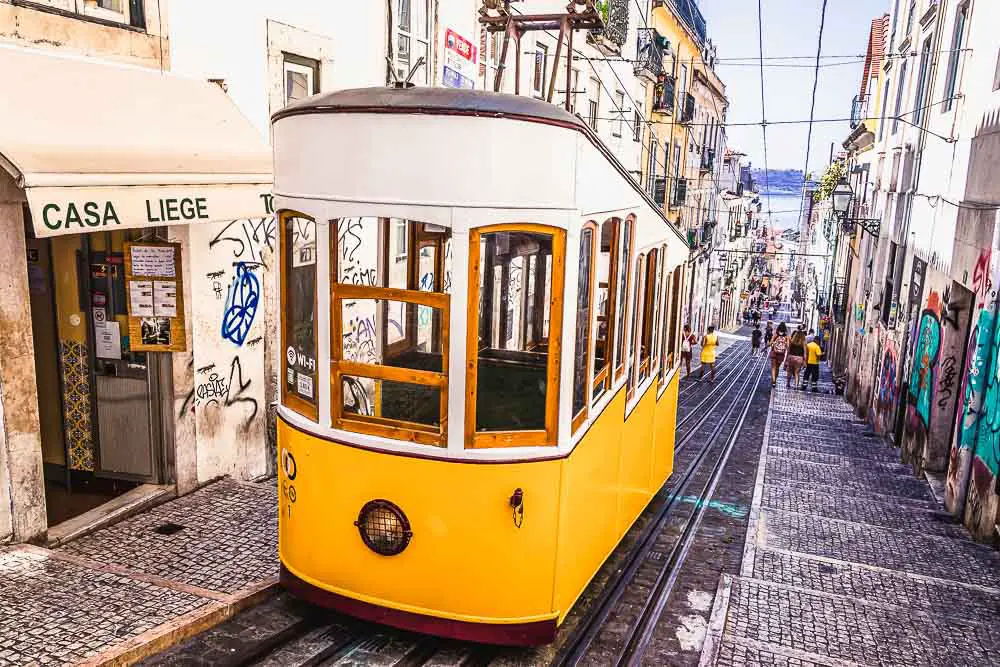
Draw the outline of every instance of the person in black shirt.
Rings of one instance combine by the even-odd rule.
[[[752,355],[756,356],[760,351],[763,334],[759,328],[759,324],[755,324],[751,336],[751,341]]]

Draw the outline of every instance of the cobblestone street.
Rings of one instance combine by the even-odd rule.
[[[221,621],[253,601],[273,585],[277,574],[276,545],[276,492],[273,484],[255,484],[222,480],[184,497],[165,504],[53,550],[28,545],[0,548],[0,665],[99,664],[120,658],[127,663],[192,631]]]
[[[702,665],[914,665],[995,664],[1000,647],[1000,555],[991,547],[974,542],[964,528],[952,522],[924,480],[915,478],[910,467],[899,464],[899,454],[854,417],[850,406],[833,392],[826,366],[820,394],[786,389],[782,381],[773,391],[740,575],[721,577],[702,657]]]

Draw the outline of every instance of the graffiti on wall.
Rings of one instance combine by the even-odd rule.
[[[931,410],[934,396],[935,382],[941,344],[941,324],[937,313],[929,307],[923,311],[918,326],[913,365],[910,376],[909,391],[913,410],[925,431],[929,429]]]
[[[222,337],[238,346],[242,346],[246,340],[256,317],[261,297],[260,281],[255,273],[260,266],[243,262],[237,262],[235,268],[235,274],[229,288],[225,309],[222,319],[221,333]]]
[[[191,227],[193,276],[193,324],[195,343],[193,350],[193,386],[182,405],[181,414],[193,414],[197,416],[199,437],[213,438],[215,433],[238,432],[250,440],[264,432],[263,407],[266,403],[265,374],[264,286],[275,246],[277,230],[275,217],[270,216]]]
[[[875,427],[877,432],[884,434],[891,430],[898,397],[898,360],[896,350],[892,341],[887,339],[879,376],[877,395],[875,409]]]

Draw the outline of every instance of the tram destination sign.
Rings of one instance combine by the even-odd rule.
[[[139,186],[113,187],[29,187],[27,191],[34,230],[38,237],[112,230],[223,221],[272,214],[270,183],[260,184]]]

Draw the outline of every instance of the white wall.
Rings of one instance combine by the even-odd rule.
[[[269,108],[268,41],[268,20],[282,24],[329,39],[335,47],[327,65],[333,76],[321,77],[321,91],[385,84],[386,21],[387,3],[377,0],[354,2],[347,0],[286,0],[279,2],[264,0],[172,0],[170,7],[171,29],[171,67],[174,72],[206,79],[225,79],[230,96],[264,136],[269,136],[269,118],[274,109]]]

